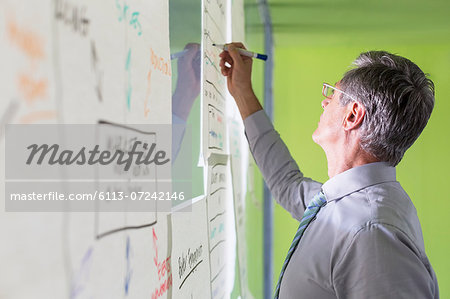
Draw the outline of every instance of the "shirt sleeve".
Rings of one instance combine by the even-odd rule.
[[[332,270],[335,289],[338,298],[354,299],[359,298],[376,299],[387,298],[409,299],[414,298],[439,298],[436,279],[432,269],[426,266],[419,252],[405,234],[394,227],[381,224],[372,224],[363,228],[356,234],[342,258]]]
[[[244,121],[245,131],[252,154],[261,172],[270,191],[278,203],[289,212],[295,219],[300,220],[306,207],[309,202],[320,190],[322,184],[304,176],[299,169],[297,164],[290,154],[285,144],[275,130],[271,122],[264,111],[260,110],[247,117]]]

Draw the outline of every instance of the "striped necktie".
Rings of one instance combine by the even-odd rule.
[[[294,238],[290,247],[283,265],[281,271],[279,279],[275,290],[275,294],[274,299],[278,299],[280,290],[281,282],[286,269],[289,262],[305,230],[313,219],[314,219],[321,207],[326,204],[326,200],[325,196],[321,190],[311,201],[305,211],[298,228]]]

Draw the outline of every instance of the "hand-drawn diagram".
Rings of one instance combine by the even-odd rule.
[[[98,181],[100,182],[98,190],[115,195],[123,192],[124,196],[130,196],[133,193],[158,191],[157,174],[157,167],[153,164],[147,165],[143,164],[139,165],[134,165],[130,171],[124,171],[125,165],[103,165],[98,168]],[[146,144],[156,144],[156,133],[152,132],[145,132],[128,126],[115,124],[100,120],[98,138],[98,144],[104,148],[111,150],[119,150],[125,153],[129,152],[140,141],[138,150],[144,150],[142,147]],[[152,226],[157,223],[157,201],[150,201],[145,205],[149,206],[147,212],[138,212],[132,209],[123,211],[129,215],[126,226],[123,221],[123,212],[114,211],[110,213],[97,212],[97,238],[101,238],[109,234],[129,229],[137,229]],[[112,205],[115,201],[100,201],[98,205],[98,211],[102,211],[109,208],[104,206]],[[111,183],[101,181],[105,180],[114,179]]]

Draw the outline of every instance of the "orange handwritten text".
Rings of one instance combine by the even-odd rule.
[[[12,20],[8,20],[7,28],[7,32],[9,40],[19,48],[26,55],[33,60],[38,60],[44,58],[44,48],[42,38],[37,34],[26,28],[20,28],[16,22]]]
[[[148,107],[149,107],[149,98],[151,90],[151,68],[148,73],[147,80],[147,88],[145,97],[144,112],[144,116],[147,117],[150,110]]]
[[[163,59],[165,58],[159,56],[154,52],[152,48],[150,48],[150,52],[151,64],[152,65],[154,69],[159,71],[164,75],[171,76],[171,61],[168,59]]]
[[[24,124],[36,123],[36,122],[56,119],[57,115],[56,111],[54,110],[45,110],[41,111],[35,111],[21,117],[19,121],[19,123]]]
[[[39,98],[44,99],[47,97],[48,83],[46,79],[35,79],[27,74],[23,73],[18,75],[18,83],[19,89],[27,103],[27,104],[31,104],[35,100]]]

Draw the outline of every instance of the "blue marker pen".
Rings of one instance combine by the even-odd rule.
[[[236,48],[241,55],[254,58],[260,59],[264,61],[266,61],[268,57],[268,56],[264,54],[260,54],[245,50],[246,49]],[[227,45],[219,44],[214,44],[213,42],[213,46],[220,48],[223,50],[228,51],[228,47]]]

